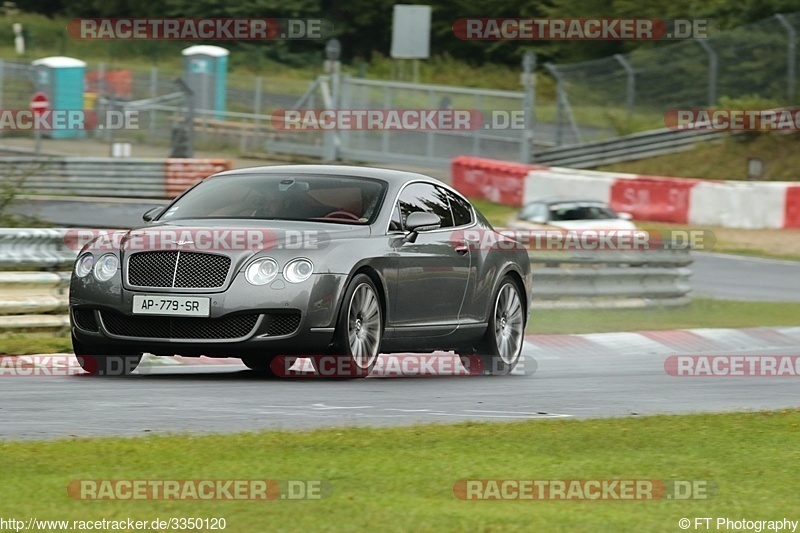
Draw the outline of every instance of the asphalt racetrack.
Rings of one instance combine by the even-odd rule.
[[[272,379],[261,377],[233,360],[225,364],[147,364],[128,377],[92,378],[79,375],[0,377],[0,439],[48,439],[65,437],[132,436],[154,433],[219,433],[271,429],[302,429],[360,425],[381,426],[480,421],[505,421],[572,417],[587,418],[677,413],[775,409],[798,406],[798,377],[675,377],[665,372],[665,361],[672,352],[643,349],[614,354],[612,350],[553,350],[549,354],[537,349],[535,359],[528,343],[522,374],[503,377],[466,376],[378,377],[356,380],[306,378]],[[791,355],[800,352],[800,340],[781,348],[735,351],[736,355]]]
[[[456,422],[471,420],[493,421],[572,417],[579,418],[786,408],[798,406],[798,377],[672,377],[664,370],[665,359],[673,354],[729,353],[702,343],[689,346],[673,343],[673,350],[653,349],[655,345],[622,342],[629,333],[605,338],[605,350],[581,340],[571,349],[541,349],[527,343],[521,373],[507,377],[459,376],[378,376],[360,380],[324,379],[267,379],[247,369],[235,359],[223,364],[169,364],[170,359],[144,365],[131,377],[91,379],[80,375],[0,377],[0,439],[46,439],[74,436],[132,436],[150,433],[227,432],[267,429],[302,429],[354,425],[382,426]],[[800,301],[800,263],[695,252],[692,282],[694,296],[743,300]],[[107,204],[90,202],[98,227],[136,226],[141,213],[152,203],[111,202]],[[800,355],[800,335],[793,335],[777,345],[752,343],[749,336],[735,347],[735,355]],[[67,227],[85,216],[87,202],[48,201],[35,204]],[[730,329],[721,338],[738,339],[744,335]],[[118,225],[103,225],[115,218]]]

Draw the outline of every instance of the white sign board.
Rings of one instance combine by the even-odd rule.
[[[429,58],[430,44],[431,6],[423,5],[395,5],[393,12],[392,41],[390,54],[393,59],[425,59]]]

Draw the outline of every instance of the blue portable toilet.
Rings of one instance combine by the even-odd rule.
[[[86,63],[74,58],[59,56],[54,56],[36,60],[32,62],[34,69],[34,83],[36,90],[48,95],[51,110],[84,110],[84,91]],[[82,129],[60,129],[43,132],[43,135],[53,138],[78,138],[86,136],[86,131]]]
[[[227,70],[229,51],[221,47],[209,45],[195,45],[182,50],[183,60],[183,77],[184,81],[194,94],[195,109],[211,110],[219,112],[224,112],[226,108],[226,98]],[[222,118],[222,114],[218,113],[215,118]]]

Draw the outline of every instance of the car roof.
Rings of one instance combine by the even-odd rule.
[[[412,172],[390,169],[371,167],[340,165],[276,165],[270,166],[249,167],[221,172],[208,179],[214,179],[232,175],[253,174],[283,174],[287,173],[359,177],[376,178],[384,180],[393,185],[400,185],[406,182],[422,180],[437,184],[443,184],[440,180],[421,174]]]

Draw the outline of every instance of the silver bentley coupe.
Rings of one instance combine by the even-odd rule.
[[[242,169],[220,173],[196,184],[167,205],[144,213],[144,226],[112,235],[99,235],[80,250],[72,272],[69,301],[74,351],[85,372],[98,375],[124,375],[136,368],[143,354],[240,358],[249,369],[275,374],[271,361],[277,357],[335,357],[356,376],[367,376],[381,353],[450,351],[480,360],[483,374],[510,374],[521,356],[533,282],[527,251],[521,247],[496,245],[504,239],[465,197],[442,182],[420,174],[376,168],[316,165],[288,165]]]

